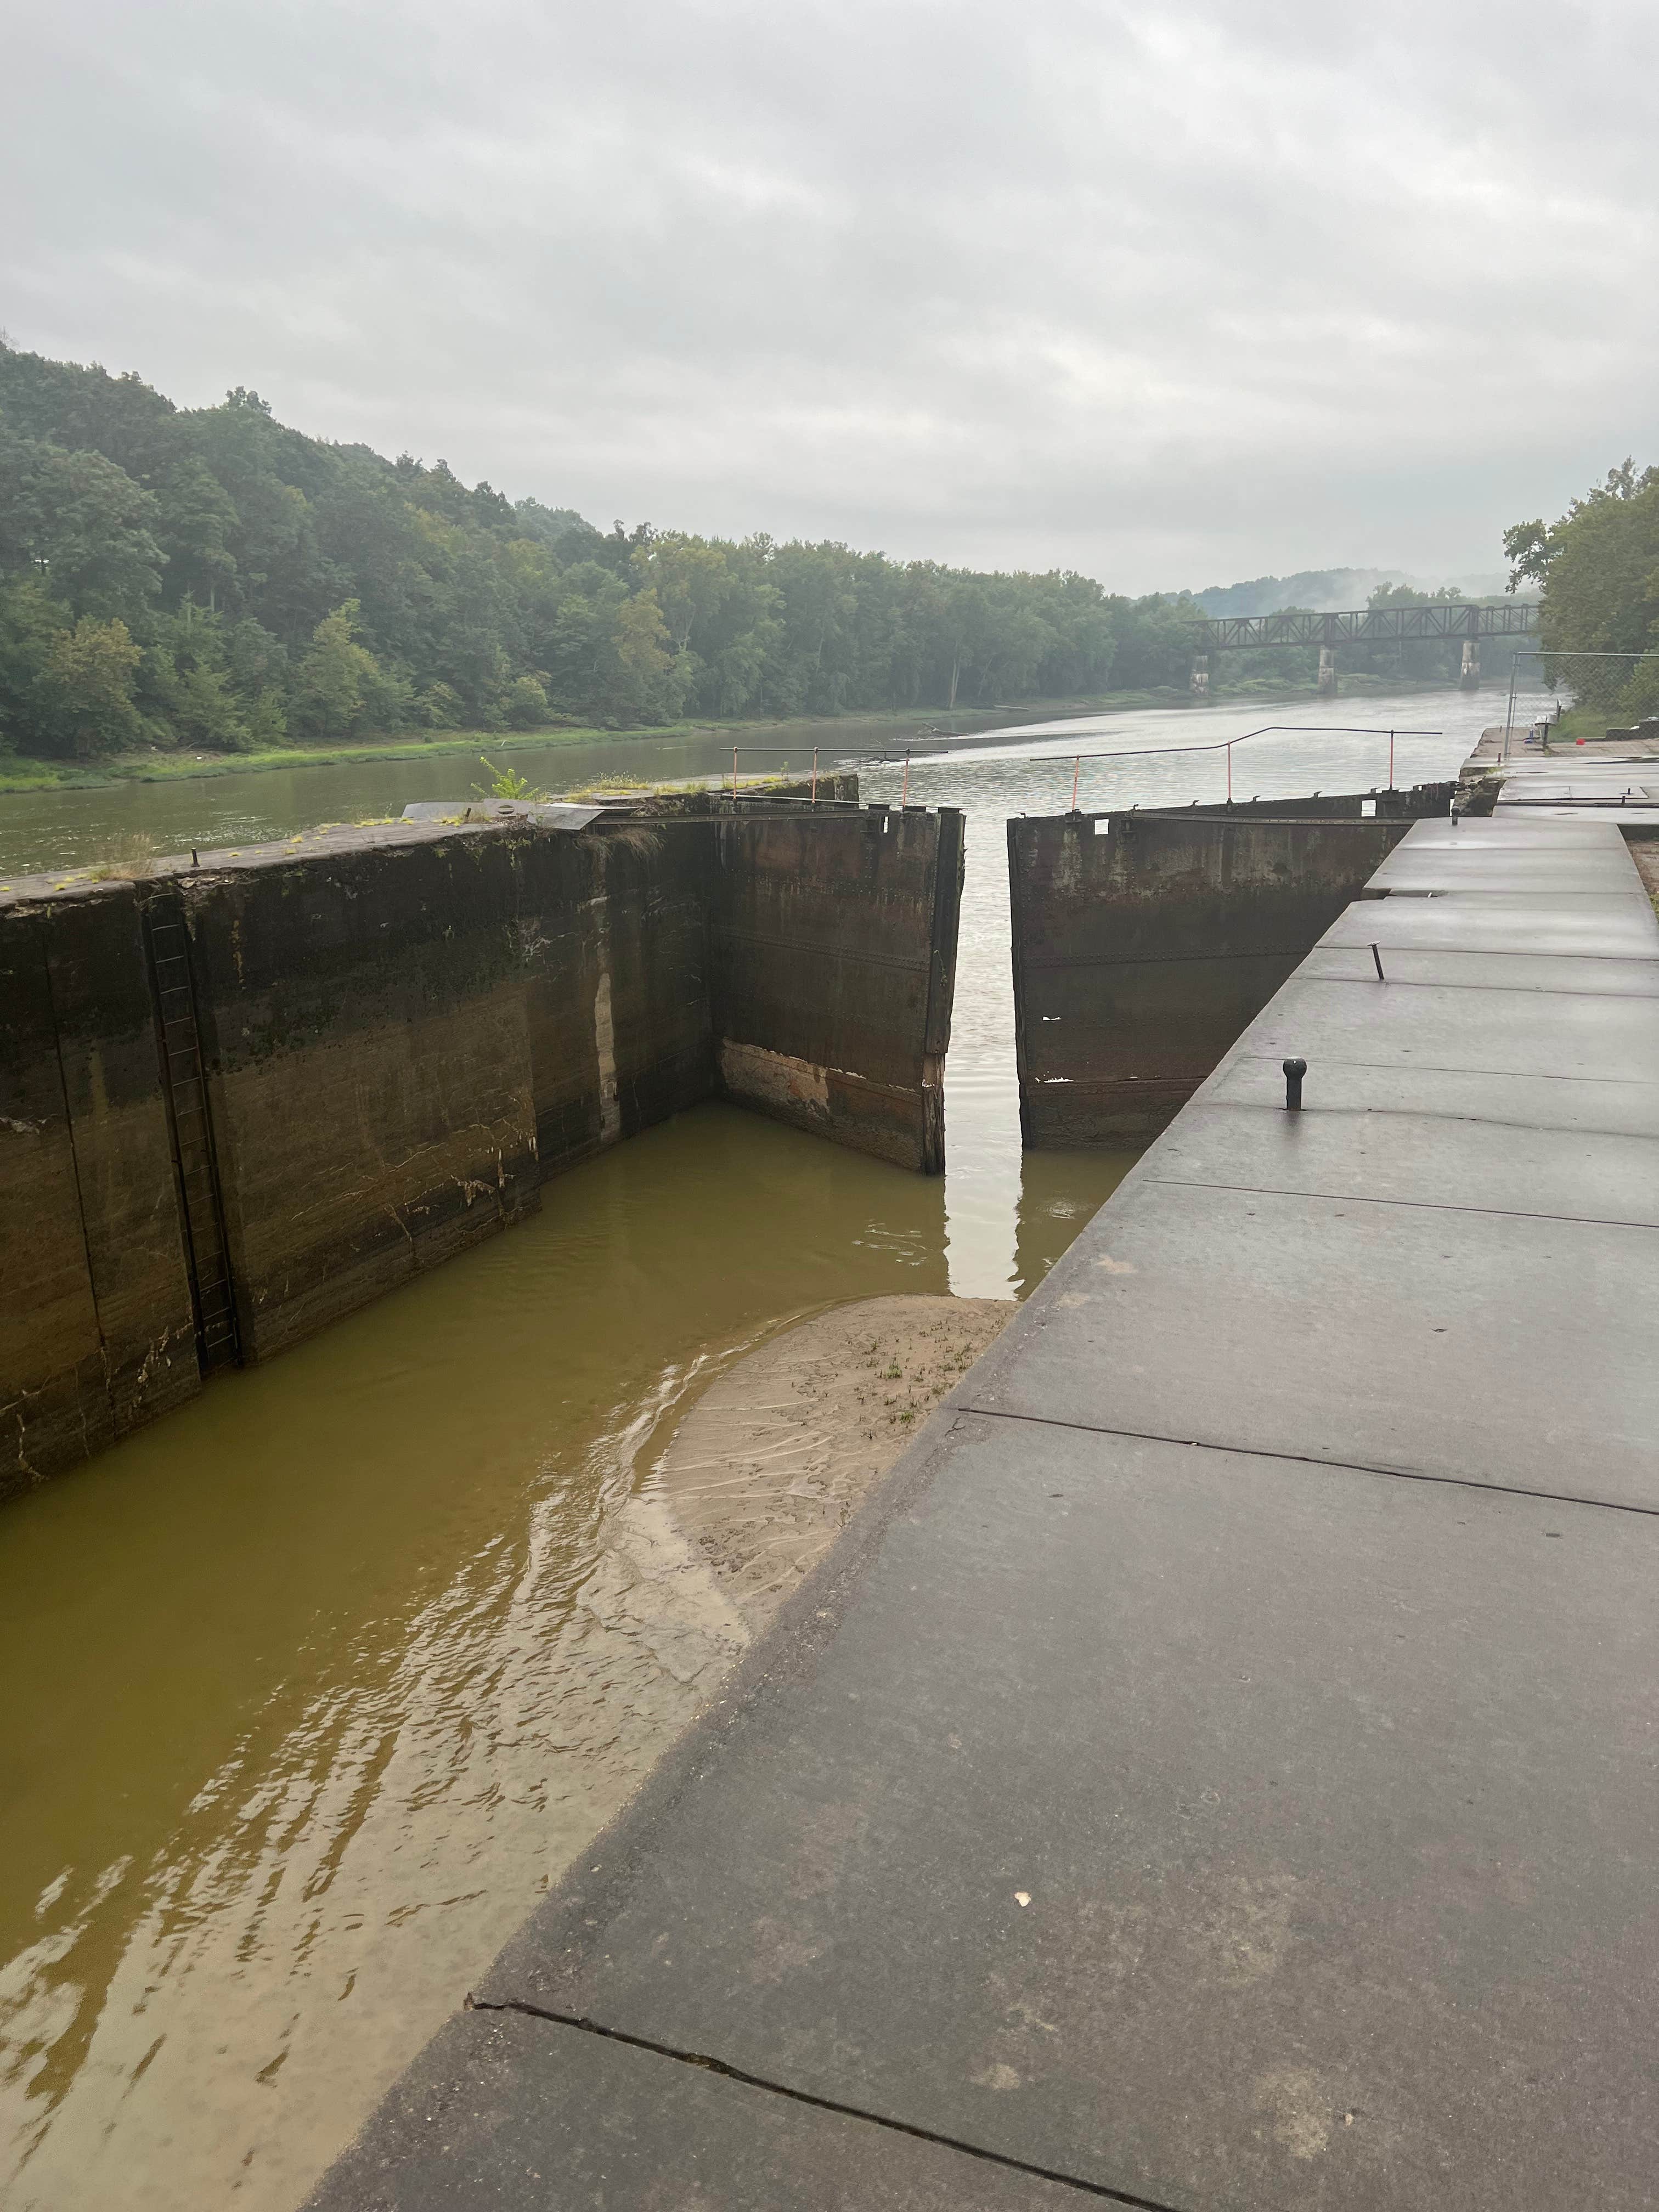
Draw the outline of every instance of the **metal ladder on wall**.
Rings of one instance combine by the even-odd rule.
[[[240,1346],[189,952],[189,939],[179,909],[159,899],[147,906],[144,921],[173,1152],[184,1223],[199,1363],[203,1373],[240,1360]]]

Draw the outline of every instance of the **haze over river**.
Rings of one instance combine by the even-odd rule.
[[[1303,727],[1236,750],[1235,795],[1367,789],[1386,779],[1387,738],[1315,736],[1322,720],[1442,731],[1396,742],[1397,782],[1453,775],[1502,697],[1449,693],[1109,716],[1015,734],[910,767],[910,801],[965,808],[968,874],[947,1091],[947,1175],[926,1181],[724,1106],[701,1107],[547,1185],[542,1213],[263,1368],[218,1378],[194,1404],[0,1515],[0,2192],[10,2212],[235,2204],[287,2212],[563,1865],[623,1801],[741,1648],[742,1630],[653,1492],[653,1467],[681,1409],[723,1366],[802,1315],[889,1291],[1023,1297],[1119,1180],[1127,1155],[1019,1152],[1014,1073],[1004,823],[1070,804],[1074,754],[1147,744],[1160,758],[1082,763],[1079,803],[1089,811],[1224,796],[1223,757],[1174,751],[1279,719]],[[453,757],[0,799],[0,867],[73,866],[116,830],[148,829],[167,848],[246,842],[466,791],[477,770]],[[555,789],[611,771],[675,778],[730,771],[730,735],[512,753],[513,766]],[[859,762],[866,799],[897,799],[902,770]],[[810,765],[811,738],[792,757],[741,760],[744,770]],[[860,745],[856,725],[840,724],[823,764]]]

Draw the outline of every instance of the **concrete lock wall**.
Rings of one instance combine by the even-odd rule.
[[[526,969],[532,1086],[541,1173],[548,1176],[709,1094],[714,1086],[707,978],[710,823],[705,819],[668,819],[649,826],[605,822],[580,838],[539,838],[525,856],[520,934]]]
[[[697,796],[605,812],[580,834],[549,833],[526,821],[373,826],[253,849],[143,883],[15,883],[0,907],[0,1498],[74,1463],[194,1391],[216,1359],[268,1357],[537,1207],[544,1177],[716,1091],[917,1170],[943,1167],[941,1065],[948,1036],[962,849],[960,815]]]
[[[1018,818],[1008,824],[1017,1046],[1023,1143],[1028,1147],[1146,1143],[1161,1132],[1417,819],[1448,812],[1454,786],[1442,783],[1404,792],[1188,810]]]
[[[536,1204],[538,1182],[525,967],[517,932],[515,852],[507,838],[488,833],[379,848],[344,839],[331,851],[181,883],[242,1356],[261,1359],[494,1231]]]
[[[56,913],[8,915],[0,933],[0,1497],[84,1456],[194,1392],[199,1382],[191,1304],[178,1226],[174,1167],[160,1081],[151,996],[137,915],[131,896],[72,902]]]
[[[732,817],[719,823],[720,878],[711,925],[712,1004],[719,1085],[728,1097],[875,1155],[933,1174],[944,1170],[943,1066],[949,1039],[963,858],[961,814],[875,807],[822,821]]]

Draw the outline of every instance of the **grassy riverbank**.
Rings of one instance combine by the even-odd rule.
[[[894,738],[982,730],[1008,720],[1106,710],[1105,701],[1049,702],[946,715],[933,710],[844,717],[844,724],[819,718],[771,721],[690,721],[631,729],[566,724],[529,731],[448,731],[366,737],[344,745],[275,748],[251,752],[165,751],[152,750],[83,762],[46,760],[19,754],[0,755],[0,793],[107,787],[125,782],[154,783],[253,772],[456,757],[468,759],[567,745],[663,741],[720,736],[736,746],[759,749],[774,741],[834,747],[838,727],[845,726],[849,746],[854,731],[891,732]],[[1124,694],[1110,700],[1110,707],[1169,703],[1161,694]]]
[[[1575,707],[1566,711],[1559,722],[1551,724],[1548,740],[1552,750],[1575,747],[1579,742],[1606,744],[1614,730],[1627,730],[1634,726],[1632,718],[1601,707]],[[1516,729],[1522,727],[1522,709],[1516,708]],[[1528,726],[1532,718],[1529,713],[1527,718]]]
[[[1187,692],[1163,688],[1119,691],[1086,698],[1024,701],[946,714],[936,708],[776,720],[691,720],[634,729],[564,724],[529,731],[443,731],[368,737],[336,746],[287,746],[249,752],[144,750],[84,761],[63,761],[0,752],[0,795],[166,782],[266,771],[454,757],[469,761],[550,747],[662,742],[717,737],[743,750],[762,751],[770,745],[854,749],[873,734],[880,742],[977,733],[1010,725],[1190,705]],[[1304,703],[1305,694],[1287,692],[1282,683],[1246,680],[1214,694],[1211,704]],[[1437,688],[1356,675],[1344,679],[1345,693]]]

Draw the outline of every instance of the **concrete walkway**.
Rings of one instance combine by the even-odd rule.
[[[1587,757],[1588,751],[1565,751],[1511,763],[1496,805],[1499,814],[1524,811],[1528,815],[1565,819],[1605,814],[1633,829],[1659,828],[1659,763],[1650,749],[1602,750],[1600,757]]]
[[[702,1724],[507,1950],[316,2195],[315,2206],[675,2207],[675,2212],[1072,2207],[1094,2199],[1166,2208],[1638,2208],[1659,2191],[1659,928],[1616,826],[1502,811],[1488,821],[1418,826],[1279,994],[938,1416]],[[1280,1061],[1308,1060],[1304,1110],[1285,1112]]]
[[[1499,772],[1503,779],[1496,803],[1498,812],[1523,809],[1531,818],[1570,819],[1610,815],[1624,826],[1650,830],[1659,828],[1659,741],[1629,732],[1620,737],[1565,741],[1558,737],[1547,748],[1538,734],[1551,726],[1540,722],[1529,731],[1498,725],[1487,728],[1463,767],[1464,777]]]

